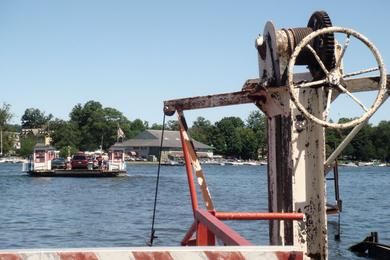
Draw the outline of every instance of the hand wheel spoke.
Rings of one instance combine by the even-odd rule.
[[[379,70],[379,67],[374,67],[366,69],[365,69],[358,71],[357,71],[350,73],[344,75],[343,78],[346,78],[362,74],[371,72]]]
[[[322,84],[326,82],[326,79],[321,79],[323,80],[319,80],[311,82],[297,84],[295,87],[298,88],[303,88],[310,87]]]
[[[345,40],[342,51],[338,59],[336,66],[336,68],[340,68],[339,67],[341,64],[342,59],[348,46],[350,42],[350,34],[348,34]]]
[[[320,58],[317,54],[315,50],[308,44],[306,47],[308,48],[315,58],[321,67],[322,69],[325,73],[326,74],[328,74],[329,73],[324,64],[321,60]]]
[[[350,92],[340,84],[338,84],[338,88],[343,92],[352,98],[365,112],[368,112],[368,109]]]
[[[331,103],[332,93],[333,89],[331,87],[328,92],[327,99],[326,110],[325,108],[324,117],[325,121],[329,121],[330,107]]]

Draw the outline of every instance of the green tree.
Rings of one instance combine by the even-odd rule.
[[[36,143],[36,139],[33,137],[26,137],[22,139],[21,140],[21,148],[18,153],[19,153],[20,156],[26,157],[30,156],[33,152],[33,149]]]
[[[237,153],[237,149],[234,138],[234,133],[236,128],[244,128],[244,122],[238,117],[226,117],[215,123],[216,129],[213,131],[215,135],[213,138],[213,144],[217,151],[224,155],[236,157],[240,155]]]
[[[2,107],[0,109],[0,127],[3,128],[5,127],[12,118],[12,113],[10,111],[11,105],[6,103],[3,103]]]
[[[76,147],[72,146],[65,146],[60,149],[59,156],[65,158],[70,157],[74,155],[78,152],[78,149]]]
[[[227,155],[227,148],[226,139],[222,132],[214,125],[215,126],[212,126],[210,133],[211,145],[215,148],[215,152],[216,154]]]
[[[1,138],[0,143],[1,141],[0,148],[0,156],[1,156],[9,151],[11,147],[11,142],[10,137],[9,139],[7,134],[6,136],[5,130],[7,130],[8,124],[12,117],[12,113],[10,112],[10,108],[11,108],[10,104],[4,103],[0,109],[0,134]]]
[[[27,109],[26,109],[21,119],[22,127],[23,128],[31,129],[32,128],[44,128],[46,127],[48,122],[53,118],[52,114],[47,115],[43,112],[36,108],[29,108]]]
[[[261,157],[264,158],[267,152],[267,118],[259,111],[251,111],[249,115],[246,122],[246,126],[254,132],[255,138],[256,150],[260,152]]]
[[[390,121],[381,121],[378,125],[378,126],[373,129],[372,134],[372,138],[371,138],[376,151],[375,152],[375,158],[383,161],[390,162]]]
[[[72,109],[70,116],[72,123],[76,125],[80,132],[80,141],[78,147],[82,150],[94,150],[98,148],[100,143],[101,137],[104,133],[104,128],[106,127],[104,124],[104,111],[102,106],[99,102],[93,101],[89,101],[83,105],[79,104]]]
[[[248,159],[257,159],[257,151],[256,136],[252,129],[248,128],[246,128],[240,127],[242,128],[237,128],[234,130],[233,141],[232,147],[234,151],[234,154],[238,155],[239,158],[247,160]]]
[[[131,132],[130,132],[128,137],[131,138],[146,130],[148,127],[148,123],[147,121],[143,121],[140,119],[136,119],[130,123],[130,126]]]
[[[351,142],[351,145],[353,148],[352,158],[356,160],[364,161],[368,161],[373,158],[374,158],[375,154],[375,148],[373,145],[371,138],[373,130],[371,124],[365,124],[363,127]]]
[[[166,124],[166,130],[177,131],[179,130],[179,125],[177,120],[169,120]]]
[[[73,108],[70,114],[70,121],[79,131],[80,140],[77,147],[82,150],[95,150],[99,148],[102,143],[103,150],[108,148],[117,141],[117,131],[119,126],[122,129],[127,137],[131,137],[134,130],[130,121],[119,111],[113,108],[104,108],[99,102],[93,101],[89,101],[83,105],[79,104]]]
[[[138,132],[133,130],[137,129],[132,126],[132,124],[121,112],[116,109],[108,107],[109,108],[104,108],[104,120],[103,122],[104,126],[102,130],[102,134],[100,135],[99,144],[103,136],[103,149],[108,149],[112,145],[118,140],[118,128],[120,127],[123,131],[125,135],[125,138],[131,138],[135,136]]]
[[[210,121],[202,117],[198,117],[196,121],[193,122],[193,125],[189,130],[190,137],[198,141],[209,145],[212,144],[212,129],[213,127]]]
[[[50,122],[52,143],[57,149],[61,149],[65,147],[65,148],[69,146],[72,147],[76,147],[79,145],[81,138],[81,134],[74,122],[70,121],[66,121],[58,119],[56,119]]]
[[[163,126],[162,125],[157,123],[153,123],[151,127],[148,129],[157,130],[162,130]]]

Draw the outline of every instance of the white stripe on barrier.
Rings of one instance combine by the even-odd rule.
[[[0,250],[0,260],[133,260],[156,259],[193,259],[197,260],[218,259],[269,259],[273,260],[296,259],[298,260],[303,259],[303,252],[296,247],[286,246],[287,247],[271,246],[227,247],[218,246],[216,247],[149,247],[127,248],[99,248],[59,249],[40,249]]]

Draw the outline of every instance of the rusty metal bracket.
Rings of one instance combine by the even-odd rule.
[[[288,92],[287,86],[277,87],[265,87],[261,85],[259,79],[250,79],[245,82],[242,91],[210,95],[164,101],[164,113],[169,116],[171,116],[177,111],[193,110],[197,109],[217,107],[253,103],[257,106],[268,116],[273,116],[281,114],[287,115],[289,112],[289,108],[277,102],[277,97],[279,93]]]
[[[202,96],[165,101],[164,104],[164,113],[169,116],[173,115],[177,111],[181,111],[198,109],[225,106],[241,104],[251,103],[255,102],[249,97],[251,91],[238,91],[240,92],[225,93],[213,95]]]

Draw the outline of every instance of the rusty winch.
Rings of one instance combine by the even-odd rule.
[[[264,33],[266,37],[267,42],[264,42],[264,37],[261,36],[256,39],[256,47],[262,60],[266,60],[267,52],[272,52],[274,47],[275,48],[283,46],[284,50],[282,50],[287,56],[291,56],[294,50],[304,38],[315,31],[325,28],[332,27],[332,22],[328,15],[325,11],[318,11],[312,14],[306,27],[282,29],[279,31],[275,31],[275,28],[271,22],[266,25]],[[329,70],[333,69],[335,64],[335,42],[334,33],[330,32],[322,35],[311,40],[309,44],[318,55],[318,56],[323,62],[326,68]],[[301,52],[296,59],[296,65],[307,65],[314,79],[322,78],[324,74],[311,51],[306,47]],[[286,79],[286,73],[281,77]]]

